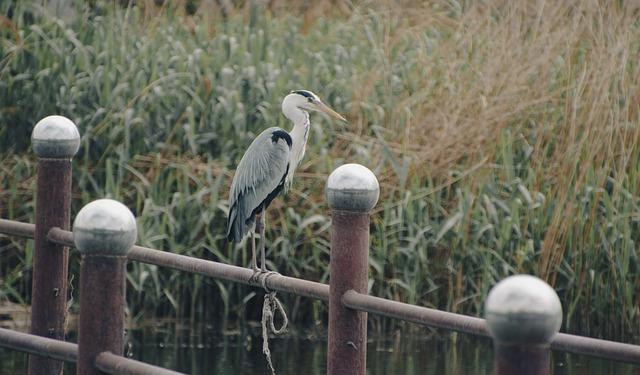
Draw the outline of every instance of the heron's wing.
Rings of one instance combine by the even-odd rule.
[[[281,190],[288,170],[291,146],[291,139],[288,133],[277,127],[267,129],[257,136],[246,151],[237,168],[232,183],[229,198],[228,238],[239,242],[252,227],[255,219],[255,215],[265,209]]]

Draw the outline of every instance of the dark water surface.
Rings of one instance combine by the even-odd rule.
[[[175,325],[129,330],[127,352],[135,359],[192,374],[268,374],[262,350],[262,340],[249,334],[225,335],[208,330],[199,330],[197,335],[189,335],[190,330],[183,328],[177,330]],[[405,374],[409,375],[430,374],[454,375],[461,374],[491,374],[493,353],[490,340],[452,334],[434,337],[407,337],[396,334],[390,339],[372,337],[368,345],[367,360],[367,374],[376,375],[391,374]],[[274,338],[270,340],[273,361],[277,374],[318,375],[326,373],[326,341],[308,334],[301,337]],[[553,374],[640,374],[640,367],[616,363],[582,356],[553,353]],[[0,374],[26,374],[27,355],[0,348]],[[68,365],[64,373],[71,374],[75,373],[73,365]]]

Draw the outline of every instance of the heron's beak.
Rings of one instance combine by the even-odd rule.
[[[318,100],[315,104],[317,110],[326,114],[329,116],[345,122],[347,122],[347,120],[341,115],[323,103],[319,101]]]

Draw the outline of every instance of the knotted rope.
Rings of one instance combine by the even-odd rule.
[[[271,359],[271,355],[268,342],[270,329],[273,334],[278,335],[284,333],[288,324],[288,319],[283,306],[276,296],[276,292],[268,289],[266,285],[266,281],[268,277],[274,274],[278,274],[275,272],[269,272],[261,278],[260,276],[260,281],[265,293],[262,314],[262,322],[263,354],[265,355],[269,368],[272,374],[275,375],[275,371]],[[280,328],[275,327],[274,319],[276,311],[280,311],[283,319],[283,322]]]

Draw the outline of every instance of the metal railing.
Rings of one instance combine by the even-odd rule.
[[[327,369],[329,374],[365,374],[367,312],[420,324],[494,338],[495,374],[523,373],[549,373],[549,349],[593,356],[640,365],[640,346],[559,333],[562,313],[557,294],[545,283],[533,277],[516,276],[505,279],[493,288],[486,302],[487,320],[403,303],[367,295],[369,237],[369,212],[377,202],[379,190],[376,178],[368,169],[358,165],[345,165],[335,170],[328,179],[326,193],[332,211],[330,285],[274,274],[256,279],[252,270],[133,245],[136,234],[135,218],[126,207],[112,200],[98,200],[86,205],[76,216],[72,233],[69,229],[70,163],[79,143],[79,135],[73,123],[59,116],[51,116],[39,122],[33,132],[33,148],[39,158],[36,225],[0,219],[0,233],[35,239],[31,327],[30,335],[0,328],[0,346],[30,353],[29,374],[60,374],[62,361],[77,362],[78,374],[178,374],[171,371],[123,357],[125,265],[127,261],[137,261],[244,284],[289,293],[329,302]],[[68,252],[71,246],[81,251],[79,345],[63,342],[64,332],[57,328],[65,320]],[[110,311],[109,318],[94,319],[102,311]]]

